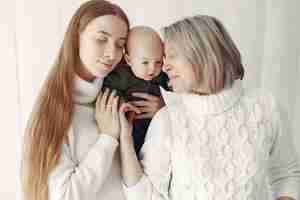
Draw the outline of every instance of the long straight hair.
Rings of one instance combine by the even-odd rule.
[[[73,113],[73,104],[72,93],[74,85],[73,83],[74,75],[78,70],[80,61],[79,54],[79,35],[85,28],[89,22],[97,17],[107,15],[114,15],[125,21],[129,30],[129,20],[125,13],[120,7],[105,0],[92,0],[83,4],[74,14],[69,24],[61,47],[57,58],[42,88],[27,124],[24,139],[24,144],[22,168],[22,174],[24,190],[24,196],[26,200],[48,200],[48,179],[49,173],[57,164],[60,157],[61,148],[62,144],[66,138],[70,126]]]

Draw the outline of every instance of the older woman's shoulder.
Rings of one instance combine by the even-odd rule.
[[[268,90],[264,88],[259,88],[255,89],[246,89],[244,90],[244,94],[242,100],[243,103],[247,105],[247,107],[252,109],[252,110],[256,111],[260,110],[260,112],[262,112],[266,115],[272,115],[275,113],[273,112],[278,112],[279,107],[276,99],[272,93]]]
[[[265,88],[246,88],[248,89],[244,89],[244,98],[250,101],[259,102],[263,103],[264,102],[270,104],[274,104],[275,102],[276,101],[274,96],[271,91],[270,91]]]

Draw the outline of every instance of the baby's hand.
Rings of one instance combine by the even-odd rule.
[[[136,101],[134,101],[130,102],[130,103],[138,108],[142,113],[135,116],[135,119],[140,119],[153,118],[157,111],[165,105],[163,99],[160,97],[153,95],[145,93],[141,93],[135,92],[136,93],[132,93],[132,96],[138,97],[146,100]]]

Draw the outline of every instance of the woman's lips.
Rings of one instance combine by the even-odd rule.
[[[112,68],[112,64],[110,64],[102,63],[106,69],[111,70]]]

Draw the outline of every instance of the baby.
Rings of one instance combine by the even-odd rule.
[[[161,95],[159,85],[168,91],[168,78],[166,74],[162,72],[163,57],[164,53],[163,44],[157,32],[150,27],[140,26],[136,26],[130,30],[127,43],[125,57],[126,64],[120,64],[104,79],[103,88],[107,87],[112,89],[116,89],[118,94],[124,102],[132,102],[134,105],[142,107],[147,105],[151,107],[151,100],[155,97],[161,102],[160,107],[164,105]],[[150,121],[153,116],[147,114],[146,108],[145,111],[133,121],[133,137],[137,154],[144,142],[144,140]],[[139,93],[144,93],[144,95],[133,94],[138,92]]]

